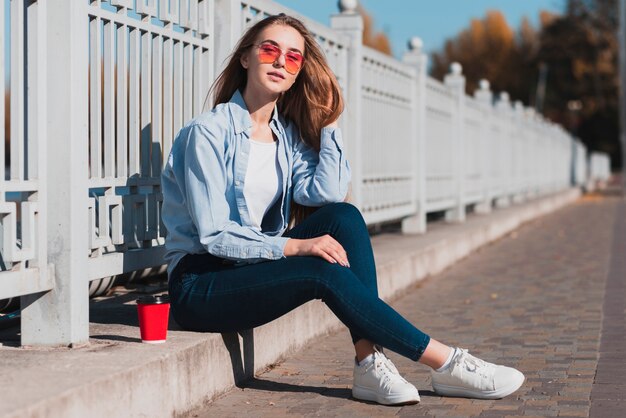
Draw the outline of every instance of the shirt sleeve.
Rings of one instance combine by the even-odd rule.
[[[295,135],[293,175],[294,190],[293,195],[294,201],[302,205],[315,207],[344,200],[347,194],[351,175],[350,167],[345,156],[340,128],[324,127],[321,132],[319,153],[299,138],[299,133]]]
[[[227,259],[253,261],[257,259],[278,259],[284,257],[284,246],[289,238],[269,236],[253,228],[243,226],[229,218],[230,208],[226,199],[226,165],[224,159],[224,132],[215,132],[203,125],[194,125],[189,128],[186,147],[184,154],[185,197],[192,220],[197,229],[199,240],[209,253]]]

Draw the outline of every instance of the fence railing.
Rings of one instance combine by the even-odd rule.
[[[330,28],[267,0],[29,0],[0,0],[0,34],[11,34],[0,42],[0,76],[2,92],[11,96],[7,106],[0,100],[0,115],[9,114],[8,119],[0,118],[0,133],[5,144],[0,150],[6,169],[0,181],[1,252],[0,299],[21,297],[22,345],[53,345],[85,342],[88,338],[88,284],[100,284],[122,274],[137,271],[163,271],[165,229],[160,219],[161,202],[160,173],[175,134],[188,120],[205,110],[207,90],[243,31],[262,17],[283,12],[302,18],[320,43],[343,89],[347,104],[341,123],[353,172],[352,197],[369,225],[401,220],[405,232],[426,232],[426,213],[445,210],[446,220],[463,221],[468,204],[482,212],[592,181],[605,181],[610,173],[608,155],[593,152],[588,160],[586,147],[559,127],[501,93],[496,100],[486,80],[472,97],[466,95],[462,68],[456,64],[442,83],[426,75],[427,59],[416,37],[401,62],[362,45],[363,19],[351,8],[332,16]]]

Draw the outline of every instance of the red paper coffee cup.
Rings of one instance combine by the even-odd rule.
[[[152,295],[140,297],[137,301],[138,314],[139,320],[141,339],[143,343],[148,343],[153,344],[164,343],[166,340],[168,324],[170,303],[168,295],[164,294],[162,295]]]

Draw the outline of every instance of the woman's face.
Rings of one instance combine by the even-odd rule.
[[[288,90],[296,80],[299,70],[292,74],[297,67],[298,56],[304,56],[304,39],[297,30],[290,26],[275,24],[264,29],[257,38],[254,45],[242,56],[240,61],[242,66],[247,69],[247,83],[246,90],[253,94],[268,94],[275,96]],[[281,52],[275,60],[269,58],[271,51],[277,47]]]

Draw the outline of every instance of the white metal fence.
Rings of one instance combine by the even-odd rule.
[[[0,117],[0,134],[6,145],[0,148],[0,158],[8,151],[5,176],[0,179],[1,252],[0,299],[22,297],[22,344],[57,345],[88,340],[88,283],[139,270],[162,270],[165,230],[160,220],[161,191],[159,177],[174,136],[184,123],[204,110],[207,90],[245,28],[265,16],[284,12],[301,18],[316,36],[343,88],[347,106],[341,122],[353,171],[353,199],[369,224],[401,220],[405,232],[426,232],[426,213],[444,210],[448,220],[463,221],[468,204],[483,211],[608,177],[609,163],[607,154],[592,153],[588,164],[585,146],[520,103],[511,104],[505,92],[495,101],[486,81],[472,97],[466,95],[462,69],[456,64],[443,83],[426,76],[427,58],[416,38],[401,62],[362,45],[363,20],[351,9],[333,16],[329,28],[267,0],[28,0],[0,0],[0,35],[7,29],[11,35],[0,43],[0,80],[10,80],[1,90],[10,95],[8,124]],[[6,112],[1,100],[0,116]]]

